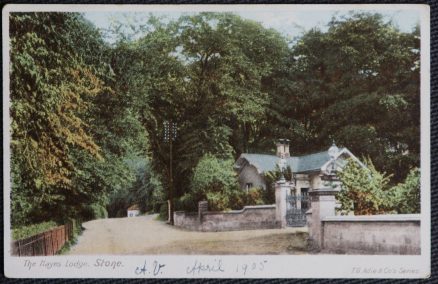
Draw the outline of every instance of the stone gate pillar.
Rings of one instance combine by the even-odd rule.
[[[324,188],[310,191],[309,194],[311,198],[311,209],[307,216],[307,222],[309,234],[309,238],[310,244],[313,249],[320,250],[323,248],[323,229],[322,218],[329,216],[335,216],[335,212],[336,202],[335,196],[338,191],[330,187]]]
[[[200,222],[202,221],[202,217],[203,213],[208,211],[208,202],[206,201],[199,201],[198,204],[198,218]]]
[[[280,223],[281,228],[285,228],[287,225],[286,215],[287,207],[287,195],[290,191],[291,187],[291,184],[283,179],[275,183],[275,189],[276,211],[276,221]]]

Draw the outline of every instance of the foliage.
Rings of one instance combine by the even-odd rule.
[[[252,139],[251,132],[258,128],[260,123],[265,117],[265,108],[269,101],[267,93],[262,90],[262,81],[281,61],[287,50],[287,45],[284,38],[274,30],[266,29],[260,24],[229,13],[202,13],[192,16],[182,16],[176,24],[178,38],[182,48],[182,56],[186,62],[191,62],[187,66],[188,76],[187,87],[189,94],[185,116],[197,114],[195,119],[186,120],[192,122],[187,125],[191,131],[193,128],[206,132],[204,137],[209,139],[202,144],[208,146],[199,157],[208,152],[217,155],[224,155],[223,149],[211,148],[225,142],[226,137],[236,154],[248,151],[248,142]],[[225,137],[219,140],[220,136],[207,132],[212,130],[221,131]],[[202,136],[196,139],[202,143]]]
[[[290,43],[276,31],[231,13],[201,13],[184,15],[174,20],[163,20],[153,16],[137,25],[141,29],[129,35],[119,23],[115,27],[117,43],[108,45],[98,30],[78,13],[12,13],[10,18],[11,154],[11,219],[13,227],[50,220],[61,221],[69,217],[82,218],[105,216],[102,206],[107,207],[110,216],[125,216],[127,207],[138,202],[143,211],[158,211],[169,195],[171,167],[176,197],[181,197],[178,207],[196,209],[198,200],[208,199],[212,210],[220,210],[260,201],[259,191],[253,189],[248,196],[239,191],[231,163],[243,152],[273,153],[274,141],[280,137],[291,139],[291,154],[302,154],[326,149],[331,139],[355,153],[371,157],[376,165],[371,167],[371,183],[361,169],[350,169],[360,177],[358,181],[346,175],[347,184],[355,190],[340,196],[360,199],[357,209],[362,213],[381,212],[394,209],[399,212],[418,212],[418,173],[408,172],[419,165],[420,73],[420,35],[418,26],[410,33],[402,33],[378,14],[361,13],[333,19],[325,30],[312,29]],[[277,170],[266,174],[267,190],[260,192],[264,203],[275,203],[272,183],[280,177]],[[170,165],[170,144],[163,141],[164,126],[167,121],[177,122],[177,134],[172,144],[173,160]],[[391,179],[377,170],[393,174]],[[345,200],[345,211],[352,206]],[[388,185],[400,183],[392,189]]]
[[[115,89],[123,93],[132,104],[147,132],[153,168],[162,178],[163,185],[167,190],[170,181],[169,174],[170,147],[168,143],[163,143],[163,127],[166,120],[178,123],[177,136],[173,144],[173,178],[177,196],[181,196],[190,190],[190,177],[199,161],[207,152],[223,159],[232,158],[246,150],[242,142],[250,138],[247,133],[258,127],[258,123],[265,115],[264,107],[268,101],[267,93],[261,90],[261,81],[281,60],[281,56],[287,49],[287,43],[277,32],[263,28],[260,24],[228,13],[201,13],[191,16],[185,16],[166,24],[152,16],[147,23],[145,35],[137,40],[131,41],[122,36],[117,36],[120,40],[115,47],[115,56],[112,66],[118,80]]]
[[[229,207],[234,210],[241,210],[244,206],[257,205],[261,205],[266,204],[263,198],[264,196],[264,192],[265,190],[261,188],[251,188],[247,190],[249,191],[239,190],[233,191],[230,197]]]
[[[159,208],[159,219],[163,221],[167,221],[168,219],[169,214],[168,213],[168,203],[166,202],[164,203],[162,203]]]
[[[325,149],[333,138],[338,145],[344,145],[356,155],[372,157],[378,169],[392,174],[393,183],[402,181],[411,167],[419,165],[419,129],[420,109],[419,68],[420,40],[418,27],[410,33],[399,32],[390,22],[385,22],[380,14],[358,13],[341,18],[335,17],[328,25],[326,31],[312,29],[296,39],[287,58],[280,67],[273,71],[269,79],[265,80],[264,88],[268,90],[271,98],[267,120],[260,132],[259,147],[269,147],[275,137],[290,138],[292,147],[292,154],[305,154]]]
[[[93,204],[85,206],[81,216],[85,221],[89,220],[100,219],[108,218],[108,213],[105,207],[102,205],[98,203],[93,203]]]
[[[155,205],[161,203],[165,201],[165,194],[162,186],[160,181],[157,177],[152,170],[149,160],[143,160],[141,165],[137,168],[136,181],[132,186],[130,190],[129,197],[129,201],[131,204],[138,203],[140,207],[141,212],[154,211],[157,209]]]
[[[107,207],[109,212],[110,217],[122,217],[126,216],[126,211],[128,207],[134,204],[138,204],[140,207],[140,211],[144,213],[148,211],[154,212],[158,212],[159,206],[165,199],[164,192],[161,183],[152,170],[148,159],[137,157],[135,158],[131,158],[125,161],[131,172],[135,173],[135,178],[128,184],[125,187],[111,193]]]
[[[67,254],[70,250],[72,246],[73,246],[77,243],[78,237],[82,232],[83,228],[82,227],[82,221],[80,220],[69,219],[67,222],[73,222],[73,234],[60,250],[57,253],[57,255],[63,255]]]
[[[25,226],[19,227],[12,230],[12,238],[15,240],[23,239],[32,236],[52,229],[58,226],[57,223],[53,221],[48,221],[50,222],[44,222],[42,223]]]
[[[364,168],[352,160],[349,160],[346,166],[338,173],[341,183],[341,190],[337,195],[337,199],[341,204],[340,211],[346,214],[353,211],[355,215],[370,215],[388,213],[420,213],[420,173],[418,169],[411,170],[404,183],[400,183],[396,186],[390,187],[389,182],[390,177],[377,171],[369,158],[364,160],[367,168]]]
[[[420,204],[421,197],[420,192],[421,194],[420,170],[417,168],[413,168],[410,172],[403,183],[400,183],[392,188],[393,195],[392,198],[395,210],[400,214],[409,214],[420,213],[421,209],[421,202]]]
[[[246,194],[245,203],[245,205],[260,205],[264,204],[264,202],[262,198],[263,190],[262,188],[250,188]]]
[[[74,18],[60,14],[37,14],[30,15],[15,14],[11,16],[11,80],[11,98],[13,103],[11,109],[13,137],[12,145],[15,152],[28,154],[24,155],[15,155],[16,158],[27,159],[22,162],[39,174],[33,180],[33,186],[39,189],[57,183],[66,186],[71,183],[70,174],[74,168],[72,163],[64,153],[76,146],[81,148],[93,155],[98,155],[98,147],[87,132],[87,127],[81,116],[87,108],[89,100],[103,89],[102,83],[90,69],[73,50],[73,46],[69,45],[69,29],[74,28]],[[66,37],[57,37],[55,42],[51,37],[57,33],[65,33]],[[64,64],[60,62],[66,58],[70,58]],[[55,25],[56,20],[60,25]]]
[[[108,64],[108,47],[103,41],[98,31],[78,13],[13,13],[10,18],[11,38],[11,125],[12,132],[11,149],[11,172],[12,180],[11,199],[12,225],[15,226],[53,219],[60,221],[68,217],[82,217],[93,203],[105,204],[108,193],[121,187],[130,180],[130,173],[122,161],[124,155],[138,151],[147,140],[140,135],[141,129],[135,119],[120,102],[121,98],[108,87],[112,82],[113,74]],[[135,142],[139,136],[142,143]]]
[[[263,197],[263,189],[259,188],[251,188],[247,192],[240,189],[237,183],[236,175],[232,168],[233,161],[219,159],[210,154],[206,154],[199,162],[194,171],[191,183],[191,191],[182,196],[178,204],[183,210],[190,211],[196,211],[198,206],[198,202],[204,200],[208,201],[209,210],[214,211],[222,211],[232,209],[241,209],[247,205],[257,205],[264,204]]]
[[[63,192],[71,190],[72,176],[77,169],[70,155],[65,154],[77,149],[96,158],[100,158],[99,148],[90,134],[89,127],[84,119],[84,115],[89,107],[90,100],[104,89],[103,83],[96,75],[93,69],[86,65],[76,51],[72,31],[83,28],[78,19],[78,15],[57,13],[17,13],[11,15],[11,105],[11,118],[12,138],[11,142],[12,160],[12,212],[22,212],[26,215],[35,208],[29,205],[58,202],[63,199]],[[13,217],[12,223],[23,224],[24,221]]]
[[[282,174],[280,169],[278,165],[276,165],[275,169],[271,171],[265,172],[264,176],[266,184],[266,190],[262,191],[263,198],[264,204],[274,204],[275,202],[275,182],[276,182],[281,179]],[[290,166],[287,166],[283,174],[286,181],[292,181],[293,175],[293,174],[292,170]]]
[[[401,33],[377,14],[353,14],[345,18],[334,18],[326,32],[312,30],[304,34],[288,48],[286,40],[274,31],[265,29],[259,24],[228,13],[199,13],[168,22],[151,17],[146,25],[145,35],[138,40],[129,40],[121,36],[116,48],[119,57],[113,67],[120,80],[120,91],[124,92],[138,107],[139,116],[149,135],[153,169],[161,174],[164,188],[169,188],[169,145],[163,142],[163,121],[170,120],[178,123],[177,137],[173,144],[173,158],[174,182],[177,196],[187,195],[182,200],[185,207],[195,203],[192,198],[189,178],[201,158],[208,152],[224,160],[249,151],[273,152],[273,140],[286,135],[292,142],[294,155],[325,149],[332,137],[358,155],[369,155],[376,161],[378,168],[393,173],[393,182],[397,182],[406,175],[408,167],[418,164],[418,141],[412,138],[419,128],[419,91],[418,87],[419,69],[419,44],[418,29],[410,33]],[[359,109],[374,109],[376,116],[367,116]],[[267,198],[273,199],[272,188],[267,189]]]
[[[230,197],[233,191],[239,190],[236,179],[236,175],[232,168],[233,162],[232,160],[222,160],[217,158],[210,154],[206,154],[199,162],[194,171],[191,183],[191,191],[182,197],[182,202],[185,203],[192,202],[192,208],[197,208],[198,201],[206,200],[208,201],[209,209],[215,211],[221,211],[230,208]]]
[[[382,214],[392,210],[392,204],[390,203],[388,187],[389,179],[390,177],[377,171],[369,158],[363,160],[366,169],[351,159],[349,159],[345,167],[338,174],[341,184],[341,190],[336,197],[341,204],[340,210],[345,213],[353,211],[355,215],[369,215]]]

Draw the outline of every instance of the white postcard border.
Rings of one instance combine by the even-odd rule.
[[[3,116],[4,136],[3,140],[4,212],[4,268],[6,277],[31,278],[208,278],[380,278],[424,278],[430,276],[431,266],[430,172],[430,10],[428,5],[414,4],[310,5],[51,5],[8,4],[3,9],[2,15],[3,31]],[[148,11],[152,12],[177,11],[257,11],[293,9],[295,11],[322,10],[395,10],[417,10],[421,16],[421,190],[421,256],[357,255],[241,255],[237,256],[221,255],[166,255],[120,256],[113,255],[81,256],[21,257],[10,257],[10,165],[9,66],[9,25],[8,16],[10,12],[40,11],[87,12],[95,11],[104,12],[133,12]],[[192,271],[198,262],[211,266],[211,271]],[[360,267],[363,273],[356,273],[355,267]],[[154,269],[163,265],[158,271]]]

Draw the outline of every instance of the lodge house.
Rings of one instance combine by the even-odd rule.
[[[316,153],[300,156],[290,156],[289,143],[288,139],[280,139],[276,145],[277,149],[276,155],[257,154],[242,153],[235,163],[234,168],[238,174],[238,180],[240,187],[244,190],[255,187],[266,189],[265,173],[269,171],[275,170],[276,166],[280,166],[281,161],[292,169],[293,179],[291,182],[294,186],[294,190],[293,194],[300,195],[306,195],[310,191],[322,188],[324,187],[324,178],[334,173],[345,165],[348,159],[351,158],[362,166],[365,166],[346,148],[338,148],[334,143],[328,150]]]

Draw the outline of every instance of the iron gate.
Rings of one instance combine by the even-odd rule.
[[[305,212],[310,208],[310,200],[307,194],[300,195],[290,194],[287,197],[287,208],[286,215],[287,225],[291,227],[301,227],[306,226],[306,216]]]

